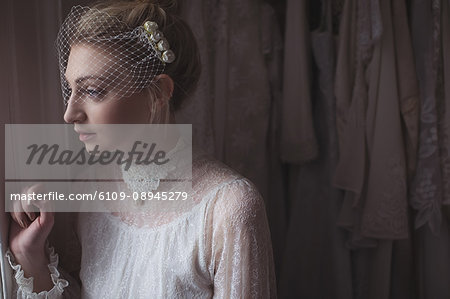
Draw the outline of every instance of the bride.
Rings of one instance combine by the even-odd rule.
[[[11,212],[12,219],[7,257],[15,273],[14,298],[275,298],[276,294],[270,235],[262,198],[251,182],[224,165],[194,151],[192,158],[192,206],[182,212],[153,217],[142,213],[79,213],[76,229],[82,252],[79,277],[73,278],[59,264],[58,256],[47,240],[53,227],[55,214],[41,209],[40,213]],[[74,7],[62,26],[57,41],[64,99],[67,106],[64,116],[66,122],[72,124],[88,150],[96,136],[95,132],[83,130],[83,126],[102,124],[175,124],[174,113],[193,91],[200,75],[200,59],[195,39],[189,27],[175,14],[173,1],[143,1],[100,2],[92,7]],[[32,186],[27,192],[35,191]]]

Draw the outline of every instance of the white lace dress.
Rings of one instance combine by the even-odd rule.
[[[7,257],[15,271],[16,284],[15,297],[20,298],[198,298],[275,298],[276,294],[272,252],[270,237],[264,204],[260,195],[252,183],[220,163],[204,158],[194,161],[193,174],[193,186],[196,196],[195,205],[185,213],[152,219],[140,219],[106,213],[80,213],[77,229],[81,244],[82,252],[80,278],[82,283],[81,288],[58,267],[58,256],[51,251],[49,266],[55,286],[48,292],[32,293],[33,279],[24,277],[20,265],[15,264],[13,256],[9,253]]]

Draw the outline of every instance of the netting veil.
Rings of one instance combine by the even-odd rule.
[[[111,99],[120,99],[141,91],[152,83],[155,77],[163,72],[166,64],[172,62],[175,57],[162,33],[158,29],[158,25],[150,20],[138,27],[132,28],[114,16],[94,8],[75,6],[71,10],[61,27],[56,41],[59,61],[62,91],[65,105],[71,98],[73,102],[91,100],[99,101],[107,97]]]

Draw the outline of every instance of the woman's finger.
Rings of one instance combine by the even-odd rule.
[[[32,204],[24,208],[28,211],[32,211],[38,208],[39,210],[39,217],[37,217],[36,229],[44,229],[50,231],[53,226],[54,222],[54,209],[52,201],[40,200],[35,200],[30,202]],[[42,184],[36,184],[29,188],[28,192],[31,193],[37,193],[35,194],[43,193],[45,188]]]
[[[29,202],[29,205],[23,208],[27,212],[29,212],[32,220],[36,219],[36,215],[32,212],[37,208],[39,209],[39,217],[37,217],[38,222],[37,225],[42,228],[52,228],[54,221],[54,211],[53,202],[46,200],[34,200]],[[37,194],[45,192],[45,187],[41,184],[37,184],[32,186],[28,189],[28,193],[33,193]]]
[[[19,202],[15,202],[13,206],[13,212],[11,212],[11,215],[13,219],[16,223],[18,223],[21,228],[26,228],[31,223],[24,211],[22,207],[22,205],[20,201]]]
[[[22,205],[22,208],[24,212],[27,216],[31,222],[35,220],[36,217],[35,212],[36,208],[33,205],[30,200],[25,200],[27,201],[21,201]]]

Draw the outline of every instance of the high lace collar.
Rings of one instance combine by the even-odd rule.
[[[146,165],[133,163],[126,171],[125,169],[125,165],[122,165],[121,170],[123,179],[130,191],[135,192],[149,192],[158,189],[161,180],[165,179],[179,167],[184,163],[183,158],[186,156],[181,153],[189,146],[187,141],[182,138],[179,138],[176,146],[167,153],[166,158],[170,159],[171,162],[160,165],[153,163]]]

